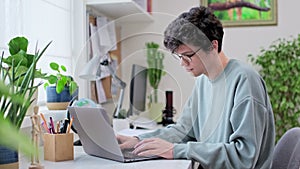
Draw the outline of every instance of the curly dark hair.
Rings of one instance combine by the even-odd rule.
[[[209,51],[213,48],[211,43],[214,39],[218,41],[218,52],[220,52],[222,48],[222,41],[224,33],[222,25],[220,21],[213,13],[210,9],[202,6],[198,7],[191,8],[188,12],[185,12],[180,15],[173,21],[169,24],[164,33],[164,44],[166,48],[173,52],[182,44],[192,45],[201,47],[205,51]]]

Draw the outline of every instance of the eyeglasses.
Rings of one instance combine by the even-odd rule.
[[[192,61],[192,57],[199,51],[203,48],[200,48],[194,52],[190,54],[180,54],[173,52],[172,54],[174,58],[178,60],[182,60],[182,59],[186,61],[191,62]]]

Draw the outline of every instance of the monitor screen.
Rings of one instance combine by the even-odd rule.
[[[129,98],[130,102],[129,105],[128,116],[133,115],[137,115],[141,112],[145,111],[146,99],[147,79],[147,68],[136,64],[133,64],[132,66],[130,84]]]

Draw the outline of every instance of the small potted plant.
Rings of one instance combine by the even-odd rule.
[[[34,98],[34,94],[41,83],[37,84],[34,83],[36,78],[43,78],[43,75],[40,70],[36,68],[37,63],[51,42],[47,44],[45,48],[40,52],[37,48],[34,54],[27,54],[28,40],[24,37],[16,37],[11,39],[8,45],[9,49],[10,56],[4,58],[4,51],[2,54],[0,62],[0,81],[3,87],[3,83],[7,89],[1,88],[0,101],[0,117],[2,121],[6,121],[4,126],[1,125],[1,129],[5,130],[3,127],[14,126],[14,131],[19,130],[27,112],[27,111],[36,98]],[[0,149],[0,160],[1,162],[0,168],[4,167],[2,165],[12,165],[17,167],[18,159],[18,150],[16,151],[12,150],[10,146],[2,146],[5,144],[1,144]],[[16,141],[8,135],[8,136],[4,138],[0,135],[1,139],[16,143]],[[24,98],[23,102],[18,102],[16,98]],[[3,160],[1,159],[6,158]]]
[[[44,88],[46,89],[47,99],[47,106],[49,110],[65,110],[72,99],[78,95],[78,86],[71,76],[65,75],[62,73],[67,71],[66,67],[55,62],[50,62],[50,67],[54,72],[55,70],[56,74],[51,74],[43,78],[49,81],[44,84]]]
[[[164,68],[163,63],[164,57],[164,53],[160,51],[159,50],[159,46],[157,43],[153,42],[148,42],[147,44],[146,42],[147,62],[148,65],[147,74],[150,86],[154,89],[153,90],[148,97],[149,99],[149,103],[148,105],[150,114],[150,118],[156,120],[157,122],[161,122],[162,118],[162,111],[164,104],[165,103],[158,102],[158,88],[161,78],[165,73],[163,70]]]

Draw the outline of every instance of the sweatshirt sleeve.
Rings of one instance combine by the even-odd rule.
[[[249,97],[242,102],[234,109],[230,118],[230,122],[232,126],[233,132],[230,136],[229,142],[227,143],[190,142],[183,144],[182,143],[174,144],[174,158],[180,158],[193,159],[200,162],[201,165],[205,168],[254,168],[256,163],[259,152],[262,151],[260,145],[261,145],[265,126],[265,121],[267,117],[267,111],[265,107],[261,104],[257,102],[252,98]],[[272,146],[272,143],[269,144]]]

